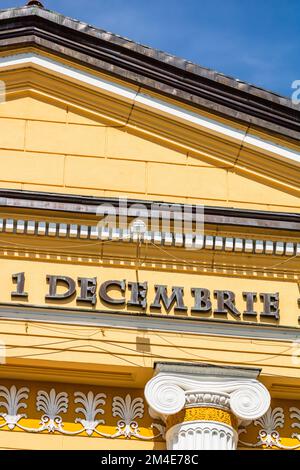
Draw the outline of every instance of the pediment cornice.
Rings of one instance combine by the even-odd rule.
[[[179,58],[136,43],[129,40],[44,9],[24,7],[0,12],[0,48],[4,50],[34,46],[88,67],[94,70],[101,71],[163,95],[194,107],[212,112],[219,116],[227,118],[293,139],[300,140],[300,111],[289,99],[231,78]]]

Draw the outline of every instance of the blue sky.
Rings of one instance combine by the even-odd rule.
[[[204,66],[234,77],[290,97],[292,80],[300,80],[300,0],[164,0],[44,0],[45,7],[139,42],[190,60]],[[27,0],[0,0],[1,9],[24,5]]]

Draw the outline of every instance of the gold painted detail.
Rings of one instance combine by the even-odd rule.
[[[200,420],[207,421],[214,421],[226,424],[237,430],[238,424],[237,419],[231,412],[211,407],[195,407],[191,408],[185,408],[180,412],[174,415],[168,417],[167,422],[167,430],[177,424],[184,422]]]

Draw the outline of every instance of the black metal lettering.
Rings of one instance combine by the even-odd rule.
[[[132,282],[128,282],[128,286],[131,291],[131,297],[127,305],[131,307],[139,307],[143,309],[146,309],[147,305],[147,296],[148,286],[147,282],[142,283]]]
[[[96,297],[97,279],[95,278],[78,278],[78,282],[80,286],[81,290],[80,291],[80,295],[77,299],[78,302],[85,302],[90,303],[93,305],[97,304],[96,303]]]
[[[279,303],[279,293],[261,293],[260,295],[262,302],[263,300],[264,309],[262,313],[261,311],[261,316],[272,317],[273,317],[277,320],[279,320],[280,316]]]
[[[153,302],[150,307],[161,310],[161,302],[167,311],[169,311],[175,303],[174,309],[177,311],[187,311],[187,308],[184,304],[183,298],[184,292],[183,287],[172,287],[172,293],[170,297],[168,296],[167,291],[167,286],[163,285],[155,285],[156,294]]]
[[[237,309],[235,305],[235,295],[233,292],[229,291],[216,290],[215,289],[214,294],[217,299],[217,309],[213,312],[216,314],[226,314],[229,312],[233,314],[235,316],[240,317],[240,313]]]
[[[104,282],[100,287],[100,289],[99,294],[101,299],[105,302],[109,304],[116,305],[125,305],[126,301],[126,299],[125,298],[115,299],[108,295],[108,290],[112,287],[119,288],[122,294],[125,294],[126,290],[126,280],[119,281],[117,280],[111,280]]]
[[[25,273],[23,272],[15,274],[13,274],[12,277],[13,282],[17,284],[16,289],[16,291],[12,292],[11,295],[13,297],[21,297],[26,298],[28,297],[28,293],[24,291],[25,285]]]
[[[210,299],[210,292],[208,289],[202,288],[192,288],[191,291],[192,295],[194,296],[195,300],[194,306],[192,307],[191,311],[195,313],[207,312],[211,311],[212,305],[212,303]]]
[[[243,292],[243,296],[246,302],[246,310],[242,313],[245,315],[253,316],[257,316],[257,312],[254,309],[254,302],[256,302],[257,298],[257,293],[253,292]]]
[[[72,278],[65,276],[59,276],[47,275],[47,281],[49,284],[49,294],[45,296],[46,300],[60,300],[67,299],[71,297],[75,294],[76,290],[76,286],[75,282]],[[57,288],[59,283],[61,283],[66,284],[67,288],[66,292],[62,294],[58,294],[57,292]]]

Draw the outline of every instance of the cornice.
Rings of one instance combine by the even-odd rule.
[[[60,218],[62,213],[89,217],[94,217],[97,213],[97,207],[104,204],[114,208],[116,215],[119,215],[120,198],[99,197],[57,193],[4,189],[0,189],[0,207],[5,208],[25,209],[33,212],[38,211],[45,211],[52,213],[56,212]],[[204,223],[214,225],[243,227],[250,228],[279,230],[300,231],[300,213],[251,210],[239,208],[211,206],[204,206]],[[127,204],[130,209],[131,217],[141,216],[140,211],[135,215],[133,205],[143,205],[148,212],[154,205],[158,205],[168,213],[167,218],[173,218],[172,206],[171,202],[136,199],[127,199]],[[190,220],[195,220],[195,215],[197,212],[197,205],[183,204],[175,203]],[[122,213],[126,215],[126,209],[124,208]]]
[[[46,10],[35,8],[20,8],[0,12],[0,47],[4,50],[8,50],[33,46],[71,60],[99,71],[103,71],[117,78],[122,79],[160,94],[182,102],[255,127],[296,140],[300,140],[300,114],[298,108],[288,99],[230,78],[223,75],[153,49],[145,47],[105,31],[90,27],[85,24]]]
[[[75,381],[79,383],[84,383],[98,385],[121,386],[136,386],[136,381],[135,374],[131,372],[104,371],[99,368],[98,370],[91,370],[77,369],[69,367],[62,368],[45,365],[45,361],[42,360],[42,365],[37,361],[35,366],[26,364],[21,361],[21,364],[14,364],[10,362],[5,364],[0,364],[3,366],[1,376],[3,378],[10,378],[24,380],[30,377],[34,380],[44,380],[46,372],[48,380],[71,383]]]
[[[38,306],[18,303],[0,303],[0,320],[68,325],[78,325],[86,327],[95,326],[115,329],[156,331],[195,335],[251,339],[271,341],[294,342],[299,340],[300,328],[243,321],[242,324],[229,320],[197,318],[190,317],[182,318],[171,316],[147,314],[131,312],[115,311],[93,310],[76,307],[69,308],[65,307]]]

